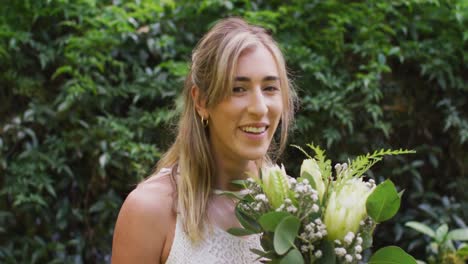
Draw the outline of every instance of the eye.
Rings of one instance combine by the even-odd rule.
[[[241,93],[246,91],[246,89],[242,87],[234,87],[233,89],[232,87],[232,92],[235,93]]]
[[[268,86],[263,89],[263,90],[269,92],[273,92],[281,90],[277,87],[275,86],[274,86]]]

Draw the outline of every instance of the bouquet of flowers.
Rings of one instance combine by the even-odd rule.
[[[398,193],[393,183],[389,179],[378,185],[371,179],[366,182],[363,178],[364,173],[384,156],[414,153],[408,150],[383,150],[360,156],[348,163],[336,164],[332,170],[331,161],[326,159],[324,151],[317,146],[308,145],[316,154],[312,158],[302,148],[298,147],[308,158],[303,161],[300,172],[300,177],[294,178],[287,175],[283,166],[276,166],[261,170],[259,178],[250,178],[233,182],[244,189],[240,192],[225,192],[239,199],[236,208],[236,215],[243,228],[230,228],[229,233],[238,236],[261,234],[261,245],[263,249],[250,249],[258,255],[261,261],[267,263],[362,263],[363,251],[372,246],[372,234],[377,224],[390,218],[399,210],[401,193]],[[398,247],[391,246],[379,250],[370,259],[369,263],[397,263],[401,264],[416,263],[415,259]]]

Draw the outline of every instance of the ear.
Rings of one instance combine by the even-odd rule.
[[[198,87],[194,85],[193,87],[192,85],[191,92],[192,100],[194,101],[196,110],[198,114],[206,119],[208,119],[208,111],[206,107],[206,99],[204,99],[199,88]]]

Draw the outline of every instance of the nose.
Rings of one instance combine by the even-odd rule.
[[[248,112],[252,114],[252,115],[261,116],[265,115],[268,112],[267,99],[263,93],[261,88],[259,86],[256,90],[255,88],[254,91],[251,95],[251,96],[248,108]]]

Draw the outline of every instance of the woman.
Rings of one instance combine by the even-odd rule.
[[[294,109],[295,96],[288,79],[284,59],[277,45],[264,28],[251,25],[238,18],[228,18],[219,22],[202,38],[193,52],[191,65],[184,89],[184,105],[175,142],[159,162],[153,175],[139,185],[126,199],[119,214],[114,233],[112,260],[113,264],[124,263],[252,263],[256,257],[248,249],[254,247],[260,248],[258,237],[252,236],[241,238],[229,235],[225,230],[239,225],[234,213],[235,202],[226,197],[216,195],[214,190],[234,190],[230,184],[232,180],[245,178],[247,172],[256,175],[259,168],[271,164],[269,154],[279,154],[284,148]],[[271,143],[279,123],[281,127],[279,144]]]

